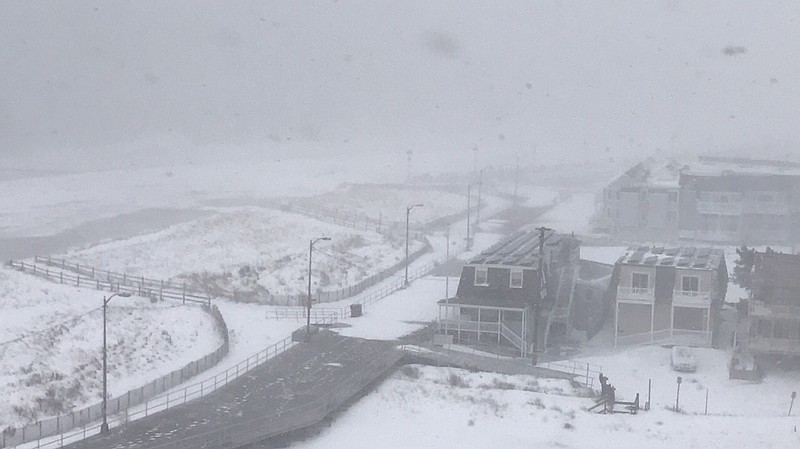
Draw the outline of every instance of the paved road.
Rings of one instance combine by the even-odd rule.
[[[403,356],[391,342],[365,340],[346,337],[324,330],[307,342],[301,343],[228,386],[208,396],[184,405],[112,430],[108,436],[98,436],[67,446],[72,449],[193,448],[234,448],[316,424],[392,369]]]

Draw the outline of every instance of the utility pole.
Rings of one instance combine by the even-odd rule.
[[[534,366],[537,362],[538,341],[539,319],[541,305],[545,299],[541,292],[544,290],[547,296],[547,289],[546,278],[544,272],[544,261],[545,255],[544,251],[545,235],[546,231],[552,231],[552,229],[543,226],[535,229],[539,231],[539,264],[538,273],[540,281],[539,299],[535,305],[534,303],[534,323],[532,357],[532,363]]]
[[[448,269],[449,257],[450,235],[450,226],[448,223],[446,233],[446,259],[445,264],[446,286],[446,291],[445,300],[447,303],[449,296],[449,274]]]
[[[517,155],[516,158],[515,168],[514,185],[513,203],[513,207],[516,208],[518,204],[518,193],[519,171],[519,155]]]
[[[409,221],[410,211],[415,207],[421,207],[423,206],[422,202],[407,206],[406,225],[405,264],[405,276],[404,285],[406,288],[409,284],[408,276],[409,254]]]
[[[476,214],[476,222],[475,226],[477,230],[480,220],[481,203],[482,181],[483,169],[481,169],[479,174],[478,189],[477,211]]]
[[[406,182],[407,184],[411,184],[411,176],[412,178],[411,171],[411,164],[413,152],[411,150],[407,150],[406,155],[407,153],[407,178]]]
[[[468,184],[467,201],[467,219],[466,242],[466,250],[469,251],[471,247],[470,232],[470,222],[471,216],[470,218],[471,198],[471,188],[472,184]]]

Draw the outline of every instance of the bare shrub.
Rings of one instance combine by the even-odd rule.
[[[448,382],[452,387],[456,387],[463,388],[468,387],[467,383],[462,377],[455,373],[451,373],[448,377]]]
[[[406,365],[402,367],[401,366],[400,372],[407,377],[413,379],[419,379],[420,375],[420,371],[418,367],[414,366]]]

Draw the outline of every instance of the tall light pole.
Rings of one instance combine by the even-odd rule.
[[[103,385],[102,415],[101,434],[107,434],[109,430],[107,419],[107,400],[108,396],[107,387],[107,307],[109,302],[116,296],[123,297],[130,297],[132,294],[125,292],[117,292],[106,298],[104,295],[103,302],[103,375],[102,379]]]
[[[410,211],[415,207],[421,207],[425,206],[421,203],[417,203],[406,207],[406,231],[405,254],[405,275],[404,286],[408,287],[409,283],[408,277],[409,255],[409,223]]]
[[[476,231],[480,221],[481,202],[482,182],[482,178],[484,169],[481,169],[479,173],[478,190],[477,210],[476,217],[476,225],[475,223]]]
[[[310,319],[312,303],[311,290],[312,260],[313,248],[315,243],[321,240],[328,241],[332,238],[325,236],[310,240],[309,247],[309,254],[308,277],[307,302],[307,338],[310,337]]]
[[[532,364],[536,366],[537,360],[539,320],[541,305],[545,299],[541,296],[542,287],[547,287],[546,280],[543,269],[544,267],[544,243],[546,239],[545,232],[554,230],[543,226],[535,229],[539,232],[539,268],[540,290],[539,301],[534,306],[534,323],[532,359]]]
[[[449,294],[449,274],[448,270],[449,260],[450,235],[450,225],[448,222],[446,233],[446,259],[445,264],[446,286],[446,292],[445,301],[448,302]]]
[[[471,188],[478,183],[472,183],[468,184],[467,197],[467,226],[466,245],[466,249],[468,252],[471,248],[470,228],[471,214]]]

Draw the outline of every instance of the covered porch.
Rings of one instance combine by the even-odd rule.
[[[461,341],[467,336],[475,338],[479,341],[494,340],[499,344],[507,343],[519,350],[521,356],[525,356],[530,347],[531,336],[527,328],[528,320],[532,313],[529,307],[515,307],[511,305],[479,304],[473,304],[453,298],[439,301],[439,313],[438,320],[440,333],[453,336],[457,341]]]

